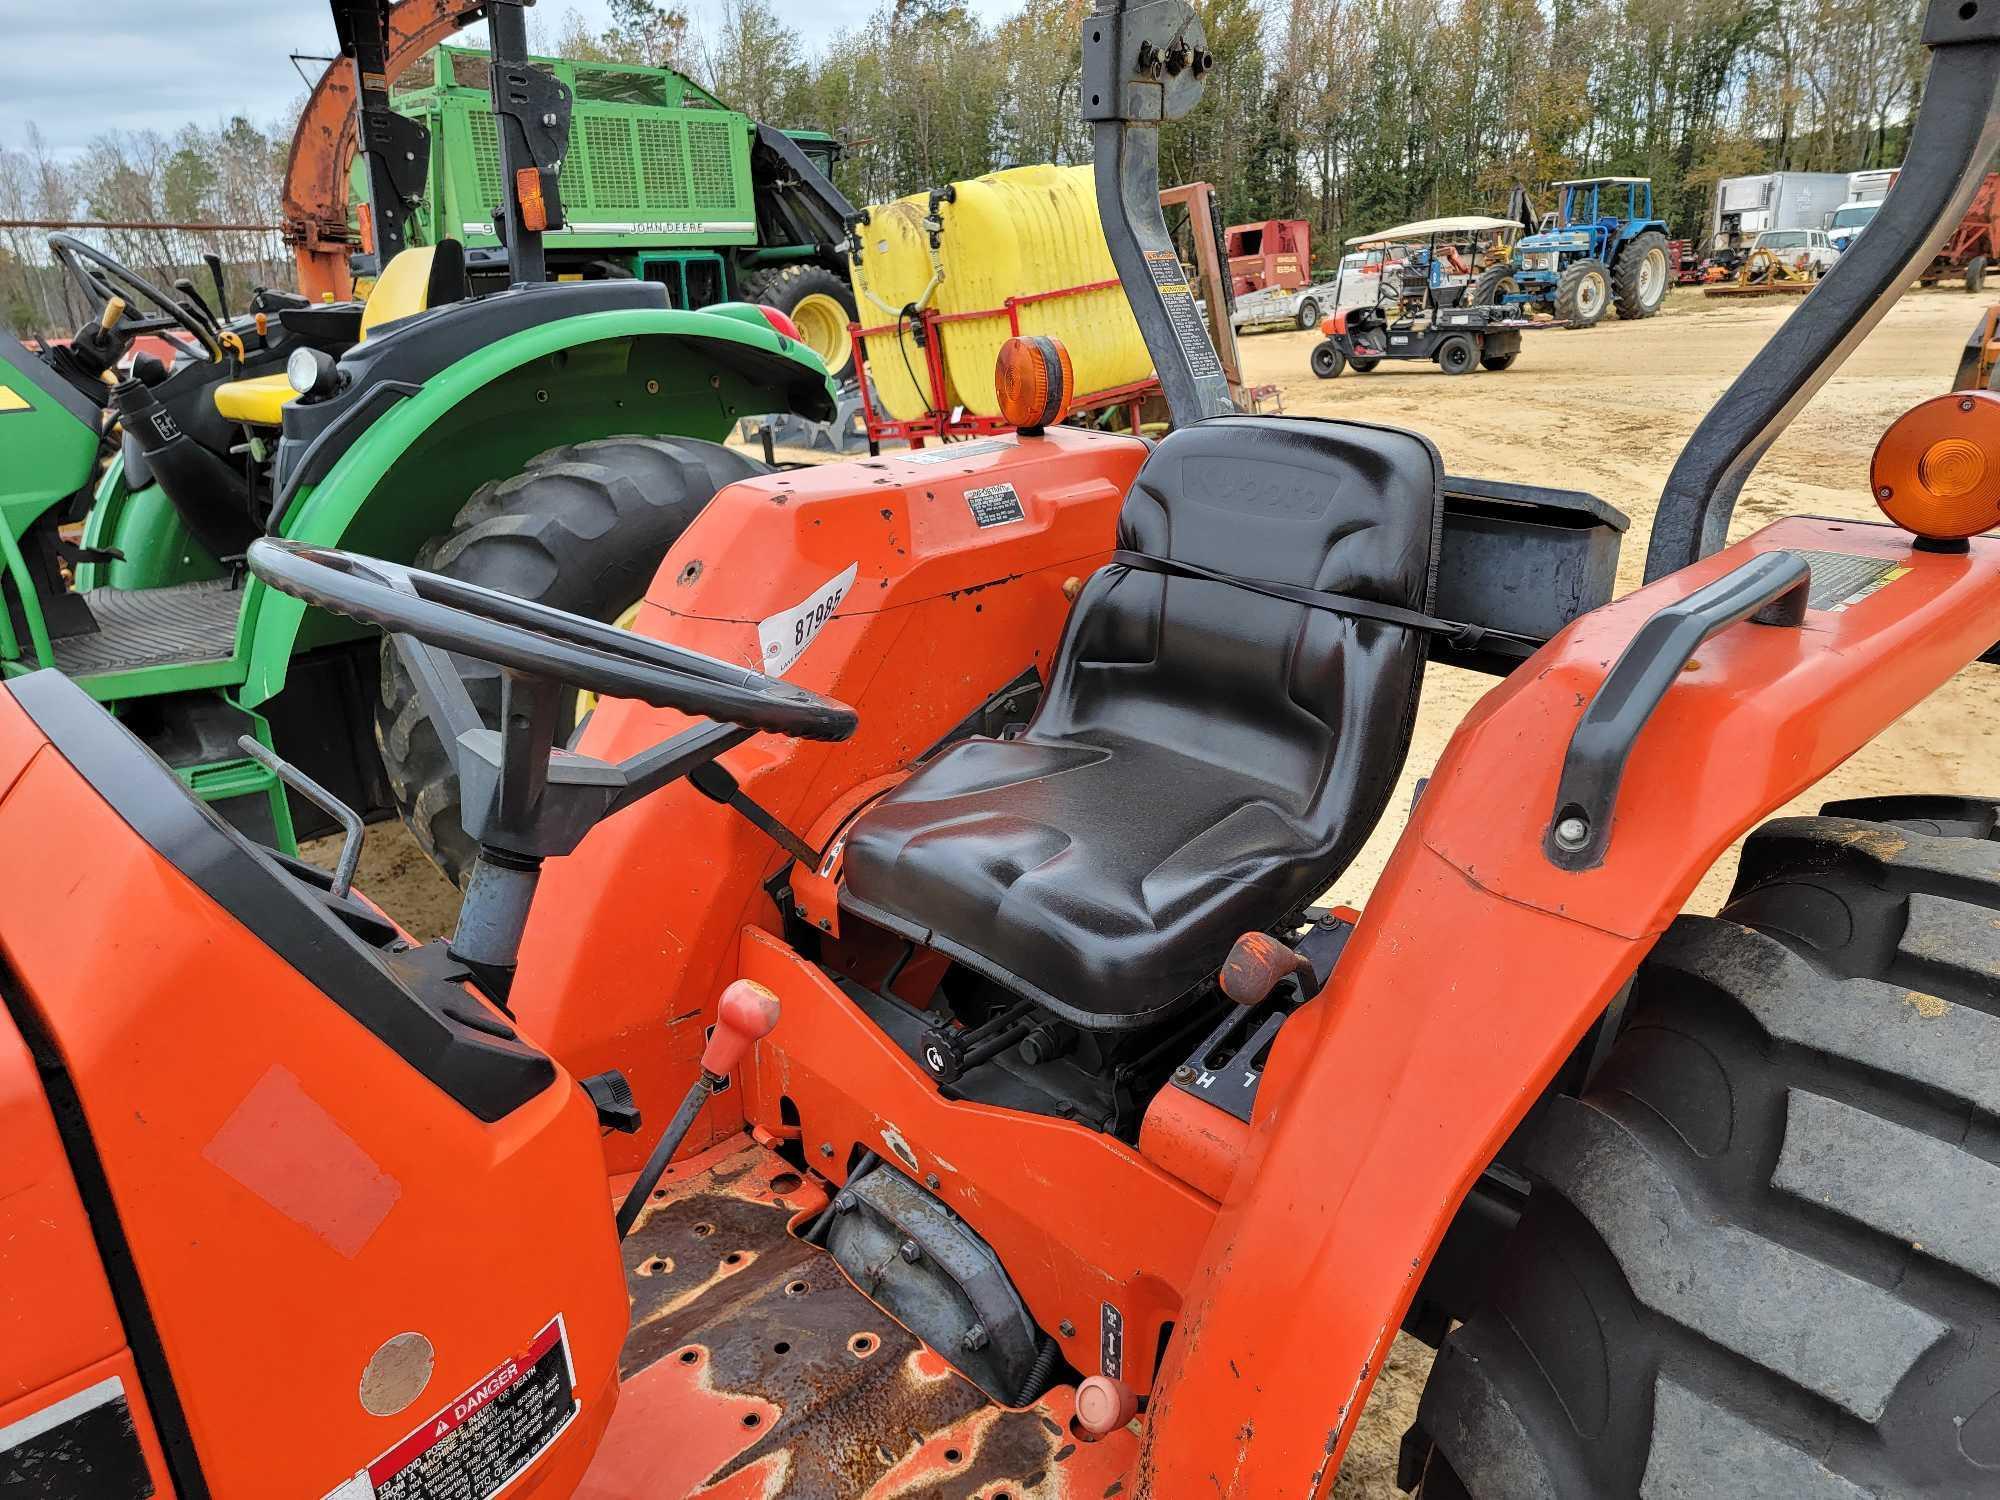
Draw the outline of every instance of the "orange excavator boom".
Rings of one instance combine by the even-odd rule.
[[[346,178],[357,147],[356,76],[350,59],[343,57],[331,61],[307,98],[288,155],[282,204],[283,236],[295,255],[300,291],[313,300],[351,296],[352,284],[347,257],[357,246],[347,218]],[[399,0],[387,6],[386,59],[382,85],[385,89],[411,63],[439,43],[482,16],[479,0]]]

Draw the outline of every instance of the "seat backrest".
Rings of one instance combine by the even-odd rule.
[[[360,333],[363,340],[377,327],[452,301],[460,300],[467,294],[464,252],[458,241],[447,239],[434,246],[411,246],[397,253],[382,269],[363,305]]]
[[[1142,737],[1269,784],[1272,803],[1302,824],[1302,846],[1343,866],[1373,825],[1401,770],[1418,696],[1427,644],[1415,631],[1272,598],[1217,581],[1167,575],[1112,565],[1094,574],[1074,606],[1032,734],[1089,740],[1099,733]],[[1418,434],[1365,424],[1293,417],[1233,416],[1206,420],[1165,437],[1141,468],[1119,518],[1120,546],[1239,577],[1278,582],[1418,610],[1431,607],[1442,512],[1442,467],[1435,448]]]

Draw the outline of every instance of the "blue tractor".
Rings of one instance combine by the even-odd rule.
[[[1602,177],[1553,183],[1560,194],[1558,211],[1542,218],[1539,229],[1516,242],[1510,264],[1491,268],[1477,283],[1472,301],[1519,305],[1533,311],[1547,311],[1572,327],[1591,327],[1614,305],[1621,318],[1645,318],[1659,311],[1671,283],[1666,224],[1654,216],[1652,185],[1646,178]]]

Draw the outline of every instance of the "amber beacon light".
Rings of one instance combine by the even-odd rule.
[[[1016,336],[1003,342],[996,360],[996,384],[1002,418],[1025,433],[1033,434],[1061,421],[1068,412],[1074,378],[1070,356],[1062,342],[1052,336]]]
[[[1896,420],[1881,437],[1870,465],[1871,490],[1880,509],[1897,525],[1921,537],[1942,541],[1961,539],[2000,525],[2000,395],[1978,391],[1959,391],[1924,401]]]

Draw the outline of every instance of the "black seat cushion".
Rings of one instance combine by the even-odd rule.
[[[1085,1028],[1112,1030],[1140,1025],[1172,1008],[1216,972],[1238,934],[1277,922],[1314,899],[1355,855],[1385,806],[1405,758],[1426,649],[1412,630],[1300,605],[1219,582],[1114,566],[1099,569],[1076,600],[1039,711],[1018,739],[965,741],[942,752],[859,818],[846,841],[844,902],[857,913],[942,950]],[[1225,572],[1427,611],[1442,511],[1440,459],[1427,439],[1399,430],[1309,418],[1226,416],[1170,434],[1145,461],[1119,519],[1120,546]]]

